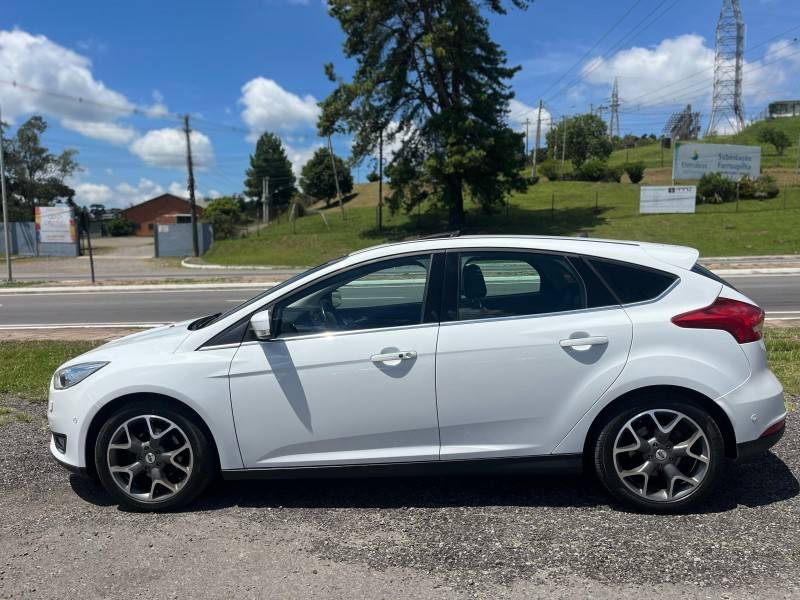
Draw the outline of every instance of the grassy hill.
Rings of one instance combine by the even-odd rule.
[[[762,168],[767,169],[784,169],[791,170],[796,167],[798,156],[798,141],[800,137],[800,117],[792,117],[758,122],[748,126],[741,133],[728,136],[710,136],[698,141],[708,143],[738,144],[747,145],[759,145],[758,136],[760,131],[769,127],[784,131],[792,141],[792,146],[787,148],[783,156],[778,156],[774,146],[767,144],[762,144]],[[615,164],[621,164],[627,160],[644,162],[648,168],[655,168],[662,167],[662,154],[659,142],[649,145],[636,148],[618,150],[612,153],[609,162]],[[672,154],[671,149],[664,149],[663,154],[663,168],[671,168]]]

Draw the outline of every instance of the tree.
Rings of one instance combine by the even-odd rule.
[[[451,229],[463,224],[465,191],[487,213],[502,205],[506,194],[516,189],[524,189],[522,137],[507,126],[508,104],[513,95],[508,82],[519,68],[506,66],[506,54],[490,37],[485,13],[505,14],[503,0],[384,0],[328,0],[329,13],[338,20],[346,36],[343,53],[357,65],[350,83],[338,78],[331,63],[325,66],[327,76],[339,85],[321,104],[322,113],[317,124],[321,135],[342,132],[354,134],[352,150],[354,162],[374,155],[382,132],[386,143],[397,147],[386,170],[391,186],[390,208],[410,210],[427,199],[446,206]],[[509,0],[519,8],[526,8],[531,0]]]
[[[34,115],[19,127],[13,138],[4,140],[7,183],[10,217],[19,220],[33,220],[33,210],[35,205],[49,205],[58,199],[71,200],[75,193],[73,189],[64,183],[65,179],[81,169],[74,158],[78,151],[69,148],[56,155],[41,144],[41,137],[48,127],[46,121],[40,116]]]
[[[326,201],[326,207],[336,196],[337,190],[328,148],[318,148],[312,157],[302,168],[300,184],[305,193]],[[334,159],[340,188],[342,194],[350,193],[353,188],[353,180],[351,172],[345,161],[334,155]]]
[[[242,212],[238,198],[234,196],[223,196],[214,199],[209,203],[203,212],[202,218],[203,222],[212,224],[214,231],[214,235],[216,239],[224,239],[232,237],[236,234],[236,230],[242,219]]]
[[[785,149],[791,145],[791,139],[784,131],[770,127],[765,127],[758,133],[758,141],[764,143],[772,144],[776,149],[778,155],[783,156]]]
[[[591,114],[585,114],[569,118],[561,122],[546,134],[547,146],[551,148],[558,147],[559,156],[564,147],[564,127],[566,127],[566,158],[572,161],[577,168],[590,157],[605,159],[611,154],[612,148],[611,142],[608,138],[607,127],[605,123],[599,116]]]
[[[372,183],[379,181],[380,178],[380,174],[376,171],[370,171],[372,172],[368,173],[366,177],[368,182],[374,182]]]
[[[267,132],[260,136],[256,144],[255,153],[250,156],[250,167],[246,170],[245,189],[245,194],[254,199],[262,198],[263,177],[269,177],[269,183],[270,205],[280,208],[285,208],[296,191],[295,184],[295,177],[280,138],[274,134]]]

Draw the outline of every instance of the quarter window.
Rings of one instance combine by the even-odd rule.
[[[591,263],[617,295],[622,303],[626,304],[651,300],[657,297],[667,290],[677,278],[675,275],[660,271],[643,267],[598,259],[590,259]]]
[[[478,252],[460,254],[458,316],[460,320],[553,313],[586,308],[586,293],[578,276],[565,257],[555,255],[519,252]]]
[[[328,279],[276,306],[276,317],[279,335],[283,337],[318,333],[330,331],[347,331],[413,325],[422,323],[425,294],[431,260],[429,255],[383,261],[348,271]]]

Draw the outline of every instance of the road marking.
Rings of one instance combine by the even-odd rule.
[[[146,329],[168,325],[171,323],[99,323],[95,324],[33,324],[11,325],[0,325],[0,330],[58,329],[66,329],[77,328],[81,329],[102,328],[142,328]]]

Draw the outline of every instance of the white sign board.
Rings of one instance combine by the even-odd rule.
[[[737,181],[744,176],[754,179],[760,176],[761,146],[749,146],[676,142],[673,157],[673,179],[682,180],[692,180],[699,179],[706,173],[718,172],[729,179]]]
[[[37,206],[35,209],[35,224],[39,243],[76,243],[76,231],[72,208],[68,206],[55,206],[51,207]]]
[[[640,191],[640,214],[668,213],[694,213],[696,202],[696,186],[641,186]]]

